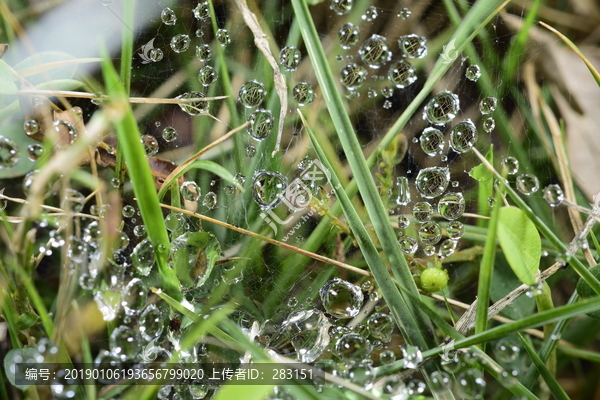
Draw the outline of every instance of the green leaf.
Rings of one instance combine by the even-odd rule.
[[[14,80],[13,73],[11,69],[4,61],[0,59],[0,94],[13,94],[18,92],[18,88],[13,81]]]
[[[536,281],[535,275],[538,270],[541,256],[541,241],[540,236],[534,224],[521,209],[514,207],[505,207],[500,210],[497,232],[501,247],[506,257],[509,264],[520,281],[527,285],[534,285]]]
[[[27,79],[29,82],[35,86],[42,83],[53,81],[73,78],[77,69],[77,64],[71,63],[72,60],[75,60],[75,57],[67,53],[59,51],[47,51],[38,53],[27,58],[15,65],[14,69]],[[52,66],[55,68],[47,68]]]
[[[173,255],[175,262],[175,267],[177,275],[182,285],[187,288],[202,286],[206,281],[210,275],[216,262],[221,255],[221,248],[218,239],[211,233],[203,231],[197,232],[189,232],[181,236],[173,241]]]
[[[31,327],[38,322],[40,318],[39,317],[38,315],[32,312],[25,312],[18,317],[17,322],[17,326],[19,330],[25,330]]]

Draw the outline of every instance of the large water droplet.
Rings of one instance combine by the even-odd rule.
[[[433,156],[438,155],[442,153],[444,149],[445,140],[442,132],[435,128],[429,127],[424,129],[419,139],[420,145],[422,150],[429,156]]]
[[[359,50],[359,55],[364,62],[372,68],[376,69],[380,67],[391,59],[392,53],[385,37],[375,34],[374,34],[362,44]]]
[[[0,136],[0,169],[5,168],[10,168],[17,164],[20,158],[20,152],[18,146],[11,140],[3,136]]]
[[[261,83],[255,80],[251,80],[243,84],[239,92],[238,100],[247,108],[253,108],[258,106],[265,100],[266,96],[266,91],[265,86]]]
[[[150,272],[154,264],[154,260],[155,252],[152,244],[149,239],[145,239],[138,244],[134,249],[131,256],[133,266],[135,267],[138,274],[143,276],[147,276]]]
[[[431,167],[429,168],[425,168],[420,170],[415,182],[416,188],[422,196],[429,199],[437,197],[444,193],[448,186],[450,179],[449,169],[440,167]]]
[[[347,23],[342,25],[338,31],[338,39],[340,46],[344,49],[349,49],[354,46],[359,42],[360,38],[360,31],[359,27],[351,23]]]
[[[177,18],[174,11],[171,8],[167,7],[162,10],[161,14],[161,18],[162,22],[166,25],[175,25]]]
[[[477,140],[477,131],[475,125],[468,119],[457,124],[451,131],[450,134],[450,140],[449,142],[451,149],[458,153],[464,153],[470,150],[475,144]]]
[[[162,136],[165,141],[170,142],[175,141],[178,137],[178,132],[173,128],[171,127],[167,127],[163,129]]]
[[[438,243],[441,239],[442,235],[442,231],[440,226],[435,222],[427,222],[422,224],[418,231],[419,238],[421,242],[427,245],[434,245]]]
[[[448,220],[454,220],[461,217],[464,211],[465,207],[465,201],[462,193],[459,192],[455,193],[448,193],[443,196],[439,201],[438,206],[438,211],[442,217]]]
[[[326,311],[335,318],[348,318],[356,316],[359,312],[363,302],[363,297],[362,292],[359,287],[348,282],[338,278],[334,278],[326,283],[319,291],[321,300]]]
[[[340,75],[340,79],[342,84],[348,89],[352,91],[357,89],[361,87],[365,82],[367,78],[368,74],[366,69],[360,65],[355,63],[351,63],[342,68]]]
[[[203,200],[203,206],[208,207],[206,208],[212,209],[216,207],[217,205],[218,200],[217,195],[213,192],[211,191],[206,194]]]
[[[457,240],[461,238],[464,233],[464,228],[463,224],[459,221],[453,221],[448,224],[447,229],[447,234],[450,239]]]
[[[416,240],[413,238],[409,236],[402,236],[399,240],[399,244],[403,253],[410,255],[412,255],[416,252],[418,248],[418,244]]]
[[[210,14],[210,7],[208,2],[200,2],[193,10],[193,14],[196,19],[201,20],[209,19],[211,15]]]
[[[142,309],[145,305],[147,298],[147,290],[140,279],[134,278],[128,283],[124,289],[122,298],[121,303],[127,315],[137,315]]]
[[[401,36],[398,41],[400,49],[404,52],[405,57],[410,58],[419,59],[425,57],[427,54],[427,46],[425,37],[414,34],[409,35]]]
[[[468,369],[457,374],[455,388],[457,393],[464,399],[482,399],[485,389],[486,384],[482,372],[476,369]]]
[[[249,116],[248,120],[249,124],[247,128],[247,132],[256,140],[263,140],[269,136],[273,130],[274,122],[272,114],[270,110],[262,109],[258,109]]]
[[[312,86],[305,82],[297,83],[293,89],[293,96],[299,106],[304,106],[313,102],[316,96],[315,92]]]
[[[460,105],[458,96],[448,91],[443,91],[432,98],[425,107],[424,112],[424,118],[428,120],[431,123],[437,125],[443,125],[453,120],[460,109]]]
[[[305,310],[292,313],[287,320],[282,323],[282,327],[280,335],[275,341],[289,340],[294,348],[298,359],[302,362],[313,362],[322,354],[329,344],[330,338],[328,332],[331,326],[327,318],[320,311],[314,310]]]
[[[514,362],[517,358],[520,352],[520,347],[513,342],[509,340],[505,339],[500,339],[496,344],[494,348],[494,353],[498,362],[505,363],[510,363]]]
[[[353,6],[354,0],[331,0],[330,3],[330,9],[334,11],[336,14],[341,15],[347,14],[351,12]]]
[[[336,356],[345,362],[352,363],[358,362],[368,358],[371,352],[371,345],[367,340],[357,333],[347,333],[338,338],[333,351]]]
[[[392,318],[388,314],[380,313],[376,313],[371,315],[367,321],[367,327],[369,331],[370,335],[385,342],[391,341],[391,336],[394,328],[394,324]]]
[[[170,45],[173,51],[178,52],[176,53],[181,53],[187,50],[189,47],[191,40],[188,35],[184,34],[179,34],[174,36],[171,40]]]
[[[197,57],[199,61],[206,62],[210,61],[212,57],[212,51],[209,44],[201,44],[197,46],[196,47],[196,57]]]
[[[422,223],[429,221],[433,212],[432,205],[428,202],[418,202],[413,205],[412,212],[413,216],[417,222]]]
[[[138,354],[141,348],[140,340],[136,331],[133,328],[123,325],[114,329],[109,339],[109,345],[111,352],[123,361],[134,359]]]
[[[478,80],[481,76],[480,66],[476,65],[471,65],[469,66],[468,66],[465,72],[465,74],[466,78],[474,82]]]
[[[408,62],[404,60],[401,60],[396,62],[391,65],[388,71],[388,78],[396,87],[401,89],[414,83],[417,79],[416,71],[412,65]]]
[[[287,180],[284,176],[277,172],[271,172],[262,170],[258,170],[253,177],[252,188],[253,198],[263,210],[271,209],[277,206],[281,203],[283,194],[287,186]]]
[[[396,204],[404,206],[410,202],[411,198],[409,184],[407,177],[397,177],[398,195],[396,199]]]
[[[158,339],[161,335],[165,327],[165,314],[158,308],[156,304],[150,304],[141,312],[139,319],[139,327],[138,329],[143,339],[149,342]]]
[[[481,100],[479,104],[479,108],[480,112],[484,115],[492,113],[496,109],[497,105],[497,99],[494,97],[486,97]]]
[[[345,377],[351,382],[361,387],[366,390],[368,390],[372,388],[376,375],[375,370],[371,364],[367,363],[358,363],[351,366],[346,370],[344,372]]]
[[[229,33],[227,29],[219,29],[216,33],[215,37],[217,41],[221,46],[225,46],[231,43],[231,38]]]
[[[508,175],[514,175],[518,173],[519,165],[519,163],[517,159],[509,156],[510,157],[506,157],[503,161],[504,166],[507,170]]]
[[[189,115],[194,116],[198,115],[207,111],[209,106],[208,101],[196,100],[198,101],[187,102],[179,104],[180,108]],[[205,97],[204,93],[194,91],[190,91],[176,97],[176,99],[188,100],[186,99],[200,99]]]
[[[547,186],[544,190],[543,198],[546,200],[551,207],[556,207],[562,203],[565,197],[561,187],[555,184]]]
[[[289,71],[295,71],[298,67],[301,61],[301,53],[299,49],[293,46],[288,46],[283,48],[280,52],[279,57],[279,64]]]
[[[518,191],[525,195],[530,195],[538,191],[539,187],[539,182],[538,178],[534,175],[530,174],[522,174],[517,177],[515,184]]]
[[[207,65],[200,68],[198,75],[198,79],[201,85],[207,87],[213,84],[217,81],[218,77],[217,71],[211,66]]]
[[[180,192],[185,201],[197,202],[201,194],[201,190],[199,186],[195,182],[191,181],[187,181],[182,184],[180,188]]]

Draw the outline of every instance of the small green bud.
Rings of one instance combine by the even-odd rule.
[[[428,292],[435,292],[439,291],[443,289],[448,285],[449,277],[446,270],[442,270],[437,268],[427,268],[421,273],[420,277],[421,285],[422,289]]]

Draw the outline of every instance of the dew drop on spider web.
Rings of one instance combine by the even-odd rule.
[[[167,127],[163,129],[162,133],[162,137],[165,141],[170,142],[171,142],[175,141],[178,137],[178,132],[172,127]]]
[[[351,12],[353,6],[354,0],[330,0],[330,9],[336,13],[336,14],[341,15],[347,14]]]
[[[415,185],[420,194],[424,197],[430,199],[440,196],[447,189],[450,179],[449,169],[442,167],[428,167],[420,170],[415,181]]]
[[[226,185],[224,188],[224,193],[227,195],[232,195],[234,194],[236,190],[234,186],[232,185]]]
[[[313,102],[316,96],[315,92],[312,86],[305,82],[297,83],[293,89],[293,96],[299,106],[304,106],[309,104]]]
[[[433,211],[431,204],[428,202],[418,202],[413,205],[412,213],[413,217],[417,222],[422,223],[429,221],[432,215]]]
[[[538,178],[534,175],[530,174],[522,174],[517,177],[515,183],[518,191],[525,195],[530,195],[538,191],[539,187],[539,182]]]
[[[155,49],[151,49],[148,53],[148,56],[151,61],[156,62],[161,61],[164,55],[163,52],[160,48],[153,48]]]
[[[412,379],[407,382],[406,387],[406,394],[407,394],[411,396],[417,396],[423,393],[427,387],[425,383],[422,380],[418,379]]]
[[[448,91],[443,91],[434,96],[426,105],[424,111],[424,119],[427,119],[431,123],[437,125],[443,125],[453,120],[460,109],[460,105],[458,96]]]
[[[453,254],[455,250],[457,245],[457,240],[447,239],[441,243],[438,253],[438,257],[443,258],[448,257]]]
[[[477,140],[477,131],[475,125],[471,122],[472,121],[468,119],[457,124],[452,130],[451,129],[449,142],[451,149],[458,153],[464,153],[470,150],[475,144]]]
[[[24,122],[24,130],[27,136],[31,137],[32,136],[38,133],[40,129],[40,127],[37,121],[33,119]]]
[[[174,11],[171,8],[167,7],[162,10],[161,14],[161,18],[162,22],[166,25],[175,25],[177,18]]]
[[[397,220],[398,226],[400,229],[404,229],[408,228],[409,225],[410,227],[410,220],[407,216],[403,215],[400,215]]]
[[[414,34],[408,34],[410,35],[401,36],[398,41],[400,49],[401,49],[405,57],[413,59],[419,59],[425,57],[427,54],[427,46],[425,37]]]
[[[381,89],[381,93],[384,98],[389,98],[393,96],[394,91],[392,87],[389,86],[385,86]]]
[[[44,149],[43,145],[38,143],[35,143],[27,146],[27,155],[29,160],[34,161],[34,162],[39,160],[44,153]]]
[[[135,214],[135,209],[133,206],[129,205],[125,205],[122,210],[122,215],[127,218],[130,218],[134,216]]]
[[[385,109],[390,109],[392,108],[393,104],[389,99],[386,99],[383,104],[382,107]]]
[[[367,97],[370,98],[376,98],[378,95],[377,91],[375,89],[371,88],[370,87],[367,91]]]
[[[281,203],[283,195],[287,186],[287,178],[277,172],[271,172],[263,170],[260,170],[255,172],[252,183],[252,191],[254,199],[261,209],[266,210],[271,209],[277,206]]]
[[[184,200],[194,202],[198,201],[201,194],[201,190],[199,186],[193,181],[186,181],[181,185],[180,189],[180,193]]]
[[[475,82],[481,77],[481,73],[480,68],[478,65],[471,65],[466,68],[465,75],[468,80]]]
[[[146,304],[147,297],[147,291],[142,282],[139,278],[133,278],[126,286],[123,291],[121,303],[126,314],[131,316],[138,315]]]
[[[418,248],[418,245],[417,241],[413,238],[409,236],[401,236],[398,242],[403,253],[408,255],[412,255],[416,252]]]
[[[289,71],[295,71],[300,64],[301,60],[301,53],[299,49],[293,46],[288,46],[283,48],[280,52],[279,57],[279,62],[282,67]]]
[[[255,156],[257,151],[255,146],[250,145],[248,146],[247,146],[245,150],[246,154],[247,157],[251,158]]]
[[[360,65],[355,63],[351,63],[342,68],[340,75],[341,82],[348,90],[353,91],[361,87],[365,82],[367,78],[368,74],[366,69]]]
[[[218,75],[214,67],[207,65],[200,68],[198,75],[198,79],[201,85],[205,88],[215,83],[218,79]]]
[[[434,245],[425,245],[423,248],[423,253],[427,256],[432,256],[435,254],[436,250]]]
[[[423,131],[419,139],[420,145],[423,152],[429,156],[433,156],[441,154],[443,152],[445,145],[445,140],[443,134],[440,130],[430,127],[426,127]]]
[[[429,245],[435,245],[440,241],[442,236],[442,232],[441,228],[438,223],[434,222],[427,222],[422,224],[418,232],[419,238],[422,243]]]
[[[401,349],[404,361],[404,367],[407,369],[417,369],[422,361],[423,363],[423,358],[421,350],[417,347],[409,344],[404,344],[406,345],[401,346]]]
[[[298,162],[297,167],[298,171],[301,171],[299,172],[306,170],[311,165],[313,161],[311,157],[309,156],[305,156]]]
[[[249,124],[247,127],[247,131],[250,135],[250,136],[259,141],[263,140],[268,137],[271,133],[273,129],[274,125],[274,121],[273,116],[270,110],[262,109],[258,109],[251,114],[248,119]]]
[[[155,252],[152,244],[149,239],[144,239],[137,245],[135,247],[131,255],[132,263],[138,274],[142,276],[148,276],[154,264],[154,260]]]
[[[510,175],[515,175],[518,173],[519,167],[519,163],[517,159],[511,156],[504,158],[503,163],[504,167],[507,169],[507,173]]]
[[[150,341],[159,339],[163,332],[166,324],[165,323],[166,318],[163,312],[158,308],[156,304],[150,304],[144,309],[140,315],[138,323],[139,327],[138,329],[142,338],[146,341],[150,342]]]
[[[200,2],[193,10],[193,14],[196,19],[200,20],[204,20],[210,18],[210,7],[208,2]]]
[[[196,47],[196,57],[197,57],[199,61],[206,62],[210,61],[212,57],[212,51],[209,44],[201,44],[197,46]]]
[[[353,363],[361,361],[369,357],[371,352],[371,344],[363,337],[357,333],[347,333],[340,336],[337,340],[334,347],[333,352],[338,358],[347,363]]]
[[[243,84],[239,92],[238,100],[247,108],[254,108],[262,104],[266,97],[266,90],[264,84],[255,80],[251,80]]]
[[[312,310],[304,310],[291,313],[285,321],[281,324],[281,328],[279,333],[274,340],[275,344],[284,341],[291,344],[295,350],[297,359],[303,362],[312,362],[319,358],[329,344],[330,338],[328,333],[331,325],[327,318],[321,311]]]
[[[513,342],[509,340],[505,339],[500,339],[494,347],[494,353],[498,362],[503,363],[510,363],[514,362],[518,358],[520,351],[520,347]]]
[[[403,20],[407,20],[409,18],[412,13],[408,8],[403,8],[398,12],[397,16]]]
[[[375,370],[370,362],[359,362],[351,365],[344,371],[344,375],[349,381],[358,386],[366,390],[370,390],[372,387],[376,377]],[[381,342],[376,340],[372,344],[374,349],[379,350],[378,347],[382,347]],[[379,342],[380,346],[376,346]]]
[[[183,111],[192,116],[195,116],[207,111],[209,106],[208,101],[198,100],[199,101],[187,102],[178,104]],[[198,99],[206,97],[203,93],[194,91],[190,91],[176,97],[176,99],[186,100],[189,99]]]
[[[141,348],[141,342],[135,329],[125,325],[122,325],[114,329],[109,339],[109,347],[112,353],[114,354],[122,361],[130,360],[137,356]]]
[[[403,206],[409,203],[411,199],[409,183],[407,177],[397,177],[396,184],[398,188],[398,195],[396,199],[396,204]]]
[[[350,318],[358,315],[363,303],[363,294],[359,287],[339,278],[334,278],[326,283],[320,290],[319,293],[323,306],[327,313],[336,318]]]
[[[374,6],[369,6],[365,11],[361,18],[362,19],[369,22],[375,20],[378,16],[378,11],[376,7]]]
[[[118,188],[120,187],[122,183],[121,182],[118,178],[114,177],[115,178],[111,178],[110,182],[112,187],[114,188]]]
[[[448,220],[454,220],[461,217],[464,212],[465,208],[465,201],[463,195],[459,192],[454,193],[447,193],[441,197],[438,203],[438,213],[444,218]]]
[[[362,44],[359,50],[359,54],[363,62],[364,62],[372,68],[377,69],[386,63],[391,60],[392,53],[385,37],[375,34],[374,34]]]
[[[174,36],[171,40],[170,45],[173,51],[178,52],[176,53],[181,53],[185,51],[189,48],[190,42],[191,40],[188,35],[184,34],[179,34]]]
[[[396,62],[391,65],[388,71],[388,78],[397,88],[401,89],[406,87],[414,83],[417,79],[416,71],[412,65],[408,62],[404,60],[401,60]]]
[[[141,141],[143,145],[145,151],[148,156],[152,156],[156,155],[159,149],[159,145],[157,140],[153,136],[147,135],[145,135],[141,137]]]
[[[241,173],[236,173],[234,177],[235,182],[236,182],[241,186],[243,186],[244,185],[246,180],[246,176]]]
[[[203,200],[202,204],[209,209],[212,209],[216,207],[218,199],[216,194],[215,193],[211,191],[206,194]]]
[[[555,207],[561,204],[565,198],[564,194],[562,190],[559,186],[555,184],[551,184],[544,188],[543,197],[546,201],[551,207]]]
[[[379,358],[381,365],[387,365],[391,364],[396,361],[396,356],[394,352],[390,350],[385,350],[380,353]]]
[[[142,224],[135,226],[133,232],[136,237],[142,237],[146,235],[146,227]]]
[[[229,33],[227,29],[219,29],[216,33],[215,38],[217,41],[221,46],[225,46],[231,43],[231,38]]]
[[[185,222],[185,218],[182,213],[175,212],[171,212],[165,219],[165,224],[167,229],[171,232],[176,231],[182,228]]]
[[[482,125],[485,132],[490,133],[495,127],[495,121],[493,118],[489,117],[484,120]]]
[[[484,115],[492,113],[496,109],[497,105],[497,99],[494,97],[486,97],[481,100],[479,104],[479,108],[480,112]]]
[[[360,31],[359,27],[352,23],[346,23],[340,27],[337,33],[339,43],[342,48],[347,50],[354,46],[359,42],[360,38]]]
[[[447,226],[447,234],[449,238],[449,239],[456,240],[460,239],[463,236],[464,232],[464,225],[459,221],[451,221]]]
[[[376,313],[371,315],[368,319],[366,324],[369,331],[370,335],[376,338],[385,342],[391,341],[391,336],[394,328],[394,324],[392,318],[388,314],[382,313]]]

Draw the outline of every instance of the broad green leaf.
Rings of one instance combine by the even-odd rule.
[[[534,224],[521,209],[514,207],[505,207],[500,210],[500,216],[497,233],[500,244],[503,251],[509,264],[520,281],[528,285],[534,285],[536,282],[535,276],[539,266],[541,254],[541,241],[540,236]]]
[[[2,60],[0,60],[0,94],[13,94],[19,90],[13,81],[13,74],[9,66]]]
[[[18,317],[17,322],[17,326],[19,330],[25,330],[31,327],[39,321],[39,317],[37,314],[30,312],[26,312],[24,313]]]

